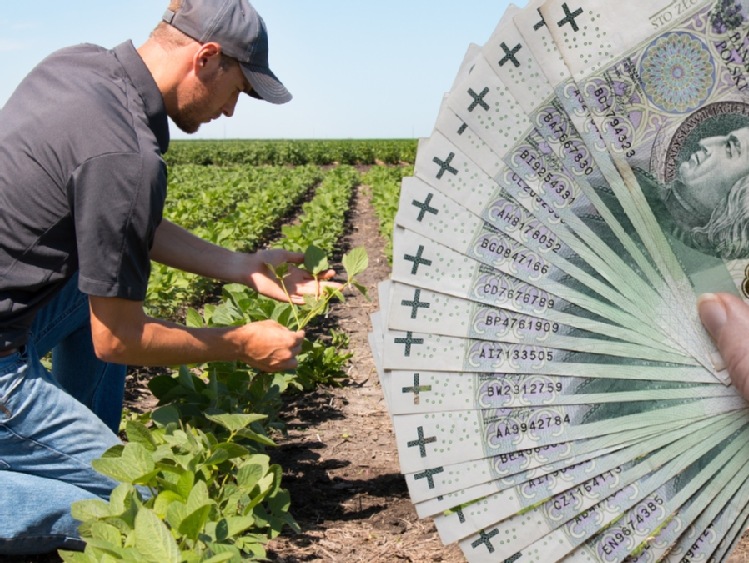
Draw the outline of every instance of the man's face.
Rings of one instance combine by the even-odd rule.
[[[249,90],[249,86],[238,62],[230,60],[223,65],[218,65],[214,68],[206,70],[204,75],[196,78],[185,91],[181,102],[176,113],[172,117],[175,124],[183,131],[187,133],[195,133],[203,123],[209,122],[223,115],[231,118],[240,94]]]
[[[723,137],[708,137],[699,142],[700,148],[686,161],[679,166],[679,177],[688,189],[688,193],[682,195],[696,204],[706,206],[710,209],[714,208],[716,203],[723,200],[737,180],[749,174],[749,127],[742,127]]]

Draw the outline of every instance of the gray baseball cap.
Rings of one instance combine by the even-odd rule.
[[[247,0],[183,0],[177,12],[167,10],[161,19],[201,43],[216,42],[221,45],[223,53],[240,61],[241,67],[258,98],[277,104],[287,103],[293,97],[268,67],[268,34],[263,20]]]

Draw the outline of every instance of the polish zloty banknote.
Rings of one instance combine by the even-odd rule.
[[[690,400],[644,401],[611,404],[554,406],[440,412],[394,416],[393,421],[402,472],[409,473],[457,462],[483,458],[544,445],[589,438],[623,430],[640,428],[677,419],[696,420],[746,408],[744,401],[737,397]]]
[[[743,456],[736,456],[747,438],[745,432],[740,432],[718,442],[708,441],[694,447],[638,481],[624,488],[568,521],[558,528],[515,554],[518,559],[543,563],[559,561],[594,535],[597,531],[610,525],[624,513],[673,479],[683,475],[687,484],[693,479],[703,482],[708,479],[727,464],[743,465]],[[660,504],[657,500],[651,514],[657,518]],[[660,499],[664,504],[666,499]]]
[[[686,328],[692,331],[693,342],[699,343],[708,359],[718,357],[697,320],[693,300],[674,294],[671,283],[667,283],[653,265],[658,262],[644,252],[645,246],[614,194],[625,191],[623,180],[610,159],[599,133],[561,56],[538,9],[543,2],[536,1],[513,17],[519,36],[514,36],[515,48],[523,52],[523,64],[517,68],[505,66],[505,73],[517,74],[526,78],[545,76],[548,85],[556,94],[551,100],[540,103],[533,121],[546,146],[568,164],[567,169],[582,177],[579,181],[582,190],[597,212],[636,265],[636,269],[657,291],[662,301],[658,307],[660,326],[667,329],[682,331]],[[574,165],[581,162],[593,164],[584,168]],[[511,74],[506,81],[512,87]],[[549,92],[538,87],[536,91]]]
[[[594,313],[589,308],[595,308],[625,323],[632,317],[614,307],[581,293],[573,295],[550,282],[546,284],[568,294],[569,299],[538,287],[534,282],[535,274],[529,279],[522,279],[520,271],[514,276],[485,264],[481,263],[414,232],[396,228],[394,232],[392,279],[404,283],[492,305],[496,307],[544,318],[578,328],[646,346],[657,347],[657,342],[638,331]]]
[[[464,339],[429,333],[402,332],[389,330],[385,332],[383,366],[385,370],[421,370],[475,373],[538,374],[576,376],[591,378],[630,378],[679,382],[692,382],[709,383],[715,380],[711,374],[701,366],[695,366],[573,351],[534,345],[514,344],[475,339]]]
[[[743,209],[743,191],[748,137],[746,88],[742,86],[746,73],[742,59],[736,61],[734,49],[726,46],[722,12],[733,3],[693,2],[677,13],[675,3],[670,1],[620,3],[604,10],[596,2],[580,1],[574,11],[565,3],[555,0],[546,3],[540,8],[546,19],[557,24],[548,26],[605,141],[608,152],[627,183],[627,194],[616,194],[639,233],[648,233],[643,242],[652,241],[651,254],[659,256],[676,284],[675,290],[686,295],[711,291],[728,291],[745,297],[748,276],[745,228],[736,210]],[[601,39],[592,45],[582,37],[595,32]],[[628,22],[628,34],[619,33],[622,17]],[[741,24],[742,12],[733,12]]]
[[[530,123],[508,92],[506,87],[491,69],[485,59],[479,58],[469,76],[448,99],[452,109],[495,150],[504,155],[507,163],[535,198],[530,199],[541,199],[546,208],[552,210],[592,249],[607,262],[622,262],[610,246],[597,236],[580,217],[589,216],[595,212],[574,180],[562,170],[558,163],[555,167],[547,161],[553,160],[552,154],[545,155],[528,144],[517,142],[530,127]],[[691,337],[691,332],[682,330],[676,334],[685,339],[681,346],[690,351],[701,350]],[[627,280],[635,278],[631,270],[617,273],[622,288],[628,285]],[[481,91],[480,103],[470,101]],[[669,302],[658,303],[668,310],[671,306]],[[600,228],[608,228],[603,221],[597,221]],[[710,362],[699,353],[703,364]],[[643,293],[644,303],[648,302],[647,293]],[[528,193],[517,192],[519,198]],[[585,246],[578,244],[581,253]],[[655,319],[663,317],[659,312]],[[607,238],[611,241],[615,238],[611,236]]]
[[[697,464],[692,465],[650,493],[643,499],[624,513],[622,517],[588,540],[563,561],[619,563],[672,520],[674,514],[678,513],[682,506],[697,495],[703,494],[707,497],[713,497],[729,482],[734,478],[743,465],[742,445],[735,442],[748,439],[749,435],[745,433],[736,435],[718,454],[724,456],[722,460],[717,456],[711,463],[718,469],[711,473]]]
[[[478,216],[419,178],[404,178],[401,188],[401,204],[395,220],[396,224],[412,232],[418,233],[459,253],[517,276],[525,276],[541,288],[579,303],[588,310],[622,324],[627,316],[632,316],[641,333],[662,347],[675,348],[667,332],[660,332],[653,327],[655,320],[652,316],[654,297],[649,307],[645,288],[638,293],[639,299],[629,298],[619,293],[622,283],[615,286],[602,278],[598,271],[579,258],[575,251],[548,229],[536,221],[530,221],[525,211],[509,197],[493,196],[489,204],[479,203],[475,208],[484,205],[482,213],[486,219]],[[449,183],[454,187],[453,196],[470,191],[477,200],[481,197],[477,186],[483,183],[491,192],[493,183],[475,164],[436,132],[422,147],[420,154],[431,154],[432,149],[441,152],[449,149],[452,157],[451,164],[456,173]]]
[[[625,563],[658,563],[667,553],[671,553],[674,558],[694,555],[703,543],[710,543],[710,533],[705,533],[711,523],[731,502],[735,506],[744,506],[749,499],[749,465],[743,465],[734,476],[719,479],[722,483],[721,488],[716,495],[713,487],[708,487],[701,493],[691,498],[671,519],[668,524],[660,529],[655,537],[639,547],[635,554],[625,559]],[[716,545],[716,541],[711,548],[703,551],[711,554]],[[728,517],[734,522],[739,511]],[[691,554],[687,553],[694,547],[695,551]],[[725,534],[715,534],[716,538]]]
[[[396,282],[390,282],[389,300],[381,305],[387,312],[387,324],[390,329],[411,332],[426,332],[462,338],[472,338],[519,344],[533,344],[576,351],[664,361],[670,358],[686,363],[695,363],[692,359],[682,355],[620,341],[606,336],[578,329],[540,317],[535,317],[497,308],[460,298]]]
[[[438,528],[451,538],[464,538],[461,547],[470,560],[485,560],[488,556],[500,561],[509,557],[552,532],[570,520],[590,509],[618,491],[630,486],[683,455],[687,448],[709,449],[703,440],[712,431],[723,437],[730,435],[743,422],[735,420],[727,426],[724,421],[705,424],[695,430],[695,436],[690,436],[688,431],[682,430],[653,439],[651,448],[647,448],[648,442],[620,450],[621,456],[610,454],[597,459],[595,464],[585,465],[573,472],[566,472],[562,478],[549,479],[538,485],[532,482],[518,488],[514,494],[518,494],[522,504],[530,509],[509,513],[502,508],[505,494],[482,500],[461,510],[463,518],[456,521],[456,513],[439,517],[436,521]],[[480,543],[481,536],[497,538],[489,545]],[[642,458],[641,464],[634,458]],[[464,533],[471,530],[470,536]]]
[[[390,401],[389,406],[391,414],[403,414],[490,408],[512,408],[526,406],[593,404],[624,401],[682,399],[702,397],[726,397],[736,395],[735,390],[716,381],[708,383],[676,382],[630,379],[584,378],[585,377],[495,373],[481,373],[391,370],[388,374],[388,381]]]
[[[594,457],[641,442],[661,433],[669,432],[687,426],[689,422],[676,420],[647,427],[613,433],[584,440],[576,440],[510,452],[492,457],[449,464],[414,473],[405,473],[406,481],[420,517],[430,516],[457,506],[465,501],[460,491],[468,489],[473,486],[491,482],[513,483],[515,476],[532,473],[537,477],[556,464],[585,456]],[[424,502],[432,498],[434,503]]]
[[[607,178],[599,168],[596,160],[555,95],[555,85],[548,81],[515,22],[523,14],[529,15],[528,27],[535,34],[544,33],[545,27],[540,24],[539,12],[532,6],[524,10],[507,11],[494,32],[483,48],[484,54],[494,70],[526,113],[535,130],[526,139],[544,160],[540,164],[545,170],[558,161],[570,178],[581,190],[578,205],[583,201],[589,211],[584,221],[613,251],[621,247],[629,257],[629,264],[637,272],[645,275],[652,285],[643,294],[645,281],[624,269],[617,282],[637,286],[637,293],[643,295],[651,313],[656,312],[655,322],[668,334],[685,331],[684,322],[687,310],[694,312],[694,303],[680,303],[667,291],[670,286],[650,268],[650,262],[640,255],[636,242],[641,242],[622,213],[615,215],[604,205],[598,193],[611,191],[607,184],[612,181],[622,183],[621,177],[613,171]],[[660,290],[657,301],[648,301],[653,285]],[[696,330],[691,341],[697,342]]]

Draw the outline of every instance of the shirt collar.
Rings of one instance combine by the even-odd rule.
[[[114,54],[121,64],[138,92],[144,104],[145,112],[148,119],[149,126],[155,135],[162,154],[166,153],[168,149],[170,138],[167,115],[162,95],[152,75],[131,41],[127,41],[113,48]]]

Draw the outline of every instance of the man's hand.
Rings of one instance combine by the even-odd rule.
[[[262,371],[273,372],[294,369],[298,366],[296,357],[301,351],[304,338],[304,331],[292,331],[272,320],[259,321],[236,327],[191,328],[168,321],[152,318],[145,315],[142,302],[123,299],[89,296],[94,349],[99,358],[108,362],[148,366],[167,366],[218,361],[240,361]]]
[[[718,349],[726,363],[732,383],[745,399],[749,400],[749,306],[739,298],[729,294],[722,293],[718,294],[702,294],[698,300],[698,311],[703,324],[714,340]]]
[[[297,264],[304,263],[304,254],[280,249],[266,249],[258,252],[251,256],[252,265],[249,285],[265,296],[281,301],[288,301],[287,297],[282,288],[280,282],[265,264],[271,264],[276,267],[284,263]],[[304,294],[318,296],[323,292],[325,287],[340,289],[344,285],[339,283],[330,281],[335,275],[335,271],[331,269],[319,275],[317,281],[309,272],[291,265],[287,276],[283,280],[292,302],[296,304],[304,304]]]
[[[273,320],[265,320],[251,323],[238,328],[231,339],[240,338],[241,359],[252,367],[265,372],[276,372],[294,369],[299,365],[296,357],[301,351],[304,338],[304,331],[291,331]]]

